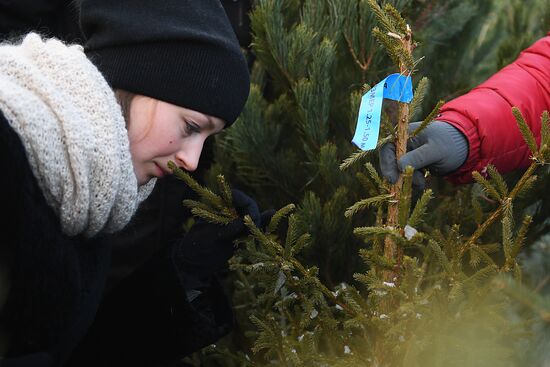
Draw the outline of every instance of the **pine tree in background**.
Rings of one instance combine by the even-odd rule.
[[[210,173],[210,187],[221,172],[229,182],[252,193],[262,207],[282,208],[264,233],[248,223],[253,233],[233,260],[234,302],[238,320],[237,330],[223,342],[188,359],[193,365],[258,366],[272,364],[284,366],[516,366],[527,360],[526,313],[543,321],[549,305],[542,300],[516,309],[517,299],[539,299],[500,274],[522,278],[517,258],[532,219],[523,214],[517,198],[533,189],[535,166],[548,158],[534,146],[532,155],[540,157],[526,173],[505,179],[491,168],[489,179],[476,174],[477,185],[457,189],[432,179],[432,187],[413,201],[410,183],[411,171],[406,172],[400,187],[394,189],[379,177],[372,155],[357,153],[350,143],[362,94],[385,76],[405,66],[409,70],[438,78],[429,90],[426,79],[417,77],[415,99],[408,110],[394,103],[385,108],[381,142],[400,135],[392,123],[398,117],[423,118],[436,103],[434,96],[452,96],[482,81],[474,79],[494,69],[501,42],[493,25],[506,23],[493,20],[496,2],[454,1],[389,1],[380,9],[373,0],[259,0],[252,14],[254,64],[251,95],[239,122],[217,139],[216,163]],[[408,60],[391,45],[397,38],[384,39],[389,29],[403,39],[408,37],[406,23],[397,13],[407,14],[413,29],[418,21],[421,45]],[[458,51],[465,77],[454,75]],[[483,62],[478,62],[484,47],[490,43],[492,48]],[[530,135],[516,112],[524,137],[531,143]],[[392,222],[388,221],[388,207],[395,207]],[[343,159],[351,156],[343,172],[339,167]],[[372,34],[378,34],[386,49],[379,46]],[[383,251],[390,243],[394,252]],[[425,55],[426,61],[414,62]],[[382,31],[371,31],[377,25]]]

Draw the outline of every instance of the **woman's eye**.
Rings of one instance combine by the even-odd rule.
[[[192,122],[188,121],[185,121],[185,129],[187,134],[198,133],[200,132],[200,127],[196,124]]]

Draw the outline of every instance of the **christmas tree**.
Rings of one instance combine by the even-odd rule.
[[[363,366],[520,365],[529,358],[528,317],[543,321],[548,313],[548,301],[521,286],[522,270],[517,260],[532,222],[518,199],[535,187],[534,169],[548,161],[548,115],[542,116],[544,140],[538,148],[518,109],[513,112],[535,159],[527,171],[505,178],[489,166],[489,178],[474,173],[477,184],[457,189],[433,178],[427,191],[414,193],[411,186],[412,170],[406,170],[396,185],[389,185],[377,172],[374,154],[357,150],[351,143],[362,96],[375,84],[394,71],[413,80],[416,89],[411,103],[385,102],[378,145],[395,140],[398,154],[404,152],[408,123],[418,118],[429,124],[438,108],[437,99],[452,96],[478,81],[475,77],[496,69],[498,61],[479,62],[479,54],[464,51],[475,49],[477,30],[485,29],[493,48],[489,55],[502,55],[513,53],[487,24],[505,24],[490,17],[498,3],[477,4],[473,1],[389,1],[379,5],[375,0],[297,1],[258,0],[252,14],[254,65],[250,98],[238,123],[217,139],[216,162],[209,174],[209,186],[214,186],[220,173],[235,186],[247,188],[263,207],[281,208],[264,232],[248,222],[252,235],[243,241],[232,263],[233,298],[239,325],[230,337],[187,360],[193,365]],[[211,205],[188,203],[199,216],[222,223],[220,198],[209,198]],[[442,56],[460,38],[461,66],[476,71],[463,78],[448,77],[457,53]],[[436,73],[438,92],[422,76]],[[415,24],[419,24],[420,47],[416,47]],[[442,83],[447,77],[457,83]]]

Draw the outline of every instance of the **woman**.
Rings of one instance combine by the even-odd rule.
[[[1,299],[2,365],[58,366],[63,365],[154,365],[160,361],[169,361],[215,341],[230,330],[231,317],[219,286],[210,278],[232,253],[232,240],[245,229],[241,222],[224,228],[206,225],[198,226],[182,239],[164,249],[118,286],[112,296],[103,296],[106,276],[109,270],[111,249],[109,235],[127,226],[139,203],[149,194],[155,178],[169,174],[167,163],[170,159],[188,172],[196,169],[205,138],[232,124],[240,112],[248,95],[249,82],[247,65],[221,6],[216,0],[169,0],[160,4],[149,1],[82,0],[80,4],[80,21],[86,40],[85,49],[29,33],[21,42],[0,45],[0,160],[5,170],[0,190],[4,194],[3,207],[9,218],[1,223],[2,283]],[[259,221],[258,207],[246,195],[236,192],[234,203]],[[211,256],[206,264],[200,255]]]

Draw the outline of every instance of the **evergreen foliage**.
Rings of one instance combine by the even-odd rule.
[[[534,159],[530,167],[516,176],[502,176],[492,167],[474,174],[476,185],[456,188],[428,176],[428,188],[420,193],[412,192],[412,169],[405,170],[398,186],[391,185],[378,174],[372,152],[357,151],[350,143],[362,94],[384,77],[396,71],[417,76],[415,95],[410,105],[385,101],[379,145],[405,137],[407,124],[417,118],[424,120],[413,136],[434,119],[442,102],[465,91],[496,70],[499,62],[514,53],[499,32],[508,27],[498,13],[502,2],[463,0],[391,1],[357,0],[257,0],[252,15],[254,63],[250,98],[238,122],[216,139],[216,163],[208,174],[208,187],[220,187],[220,195],[188,182],[199,194],[200,202],[187,202],[195,214],[220,223],[230,213],[227,181],[248,191],[264,207],[280,208],[264,231],[246,219],[251,235],[241,240],[239,253],[231,260],[233,295],[238,327],[226,340],[187,359],[191,365],[222,366],[518,366],[534,359],[528,319],[547,320],[550,307],[547,299],[521,285],[524,270],[518,259],[532,229],[544,231],[538,216],[545,204],[536,204],[529,194],[548,180],[544,167],[539,178],[534,170],[550,161],[550,129],[547,112],[542,117],[541,143],[538,147],[517,108],[513,112]],[[520,30],[531,29],[532,38],[543,28],[523,19],[507,34],[520,36]],[[550,8],[543,0],[529,0],[534,9]],[[412,30],[418,35],[420,47],[410,38]],[[403,40],[411,41],[409,50],[403,47]],[[520,42],[512,42],[517,56]],[[514,10],[522,5],[513,1]],[[393,209],[395,219],[388,220]],[[395,251],[387,251],[389,242]]]

